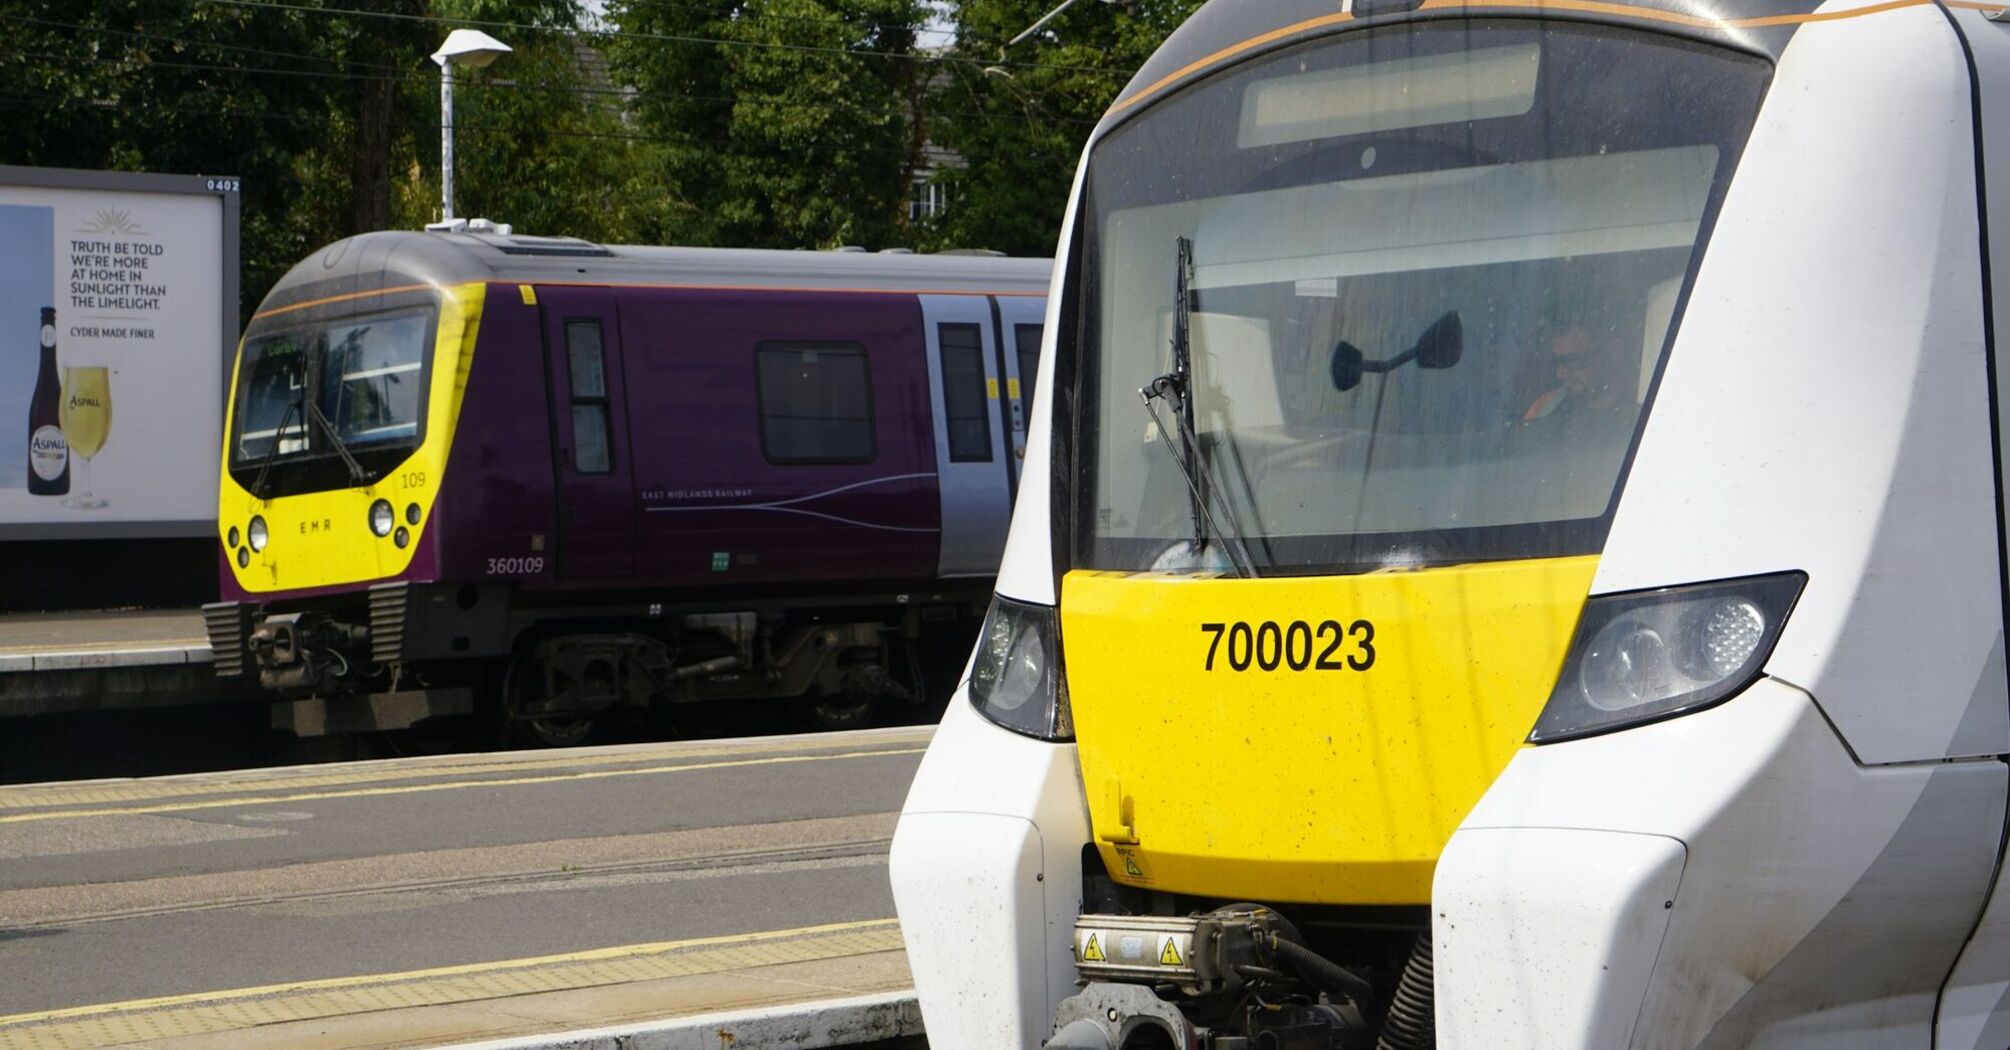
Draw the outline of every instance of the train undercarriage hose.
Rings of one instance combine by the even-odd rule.
[[[1305,982],[1327,992],[1341,995],[1352,1001],[1356,1008],[1366,1014],[1373,1010],[1374,997],[1372,989],[1365,980],[1293,940],[1273,934],[1270,947],[1275,956],[1285,962]]]
[[[1419,934],[1415,946],[1400,978],[1377,1044],[1377,1050],[1428,1050],[1435,1047],[1434,969],[1431,934],[1426,931]]]

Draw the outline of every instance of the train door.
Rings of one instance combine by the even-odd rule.
[[[1031,407],[1045,313],[1045,300],[1037,297],[994,297],[999,334],[998,367],[1005,377],[1004,396],[999,400],[1009,427],[1012,454],[1009,463],[1015,490],[1018,477],[1022,469],[1031,421]]]
[[[1010,444],[994,404],[1001,390],[996,327],[989,299],[981,296],[921,296],[941,509],[941,537],[937,572],[944,577],[995,574],[1002,552],[1010,514]]]
[[[602,288],[540,288],[553,439],[556,505],[556,568],[561,577],[602,576],[628,573],[632,568],[635,503],[632,468],[627,441],[626,404],[617,310],[612,293]]]

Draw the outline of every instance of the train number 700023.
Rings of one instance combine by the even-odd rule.
[[[1248,670],[1275,671],[1281,668],[1293,671],[1367,671],[1376,660],[1374,624],[1363,618],[1344,625],[1338,620],[1326,619],[1315,625],[1300,619],[1281,625],[1274,621],[1199,624],[1201,631],[1210,636],[1204,669],[1214,671],[1221,656],[1228,668],[1239,673]]]

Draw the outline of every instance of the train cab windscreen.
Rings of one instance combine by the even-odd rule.
[[[1769,66],[1750,56],[1641,33],[1569,23],[1430,23],[1351,34],[1290,49],[1194,84],[1116,127],[1090,155],[1080,276],[1074,564],[1084,568],[1286,575],[1596,552],[1681,301],[1767,82]]]
[[[240,361],[229,451],[231,475],[249,490],[265,498],[348,487],[375,481],[414,451],[422,441],[426,399],[426,365],[435,331],[435,312],[429,307],[268,327],[255,325],[246,338]]]

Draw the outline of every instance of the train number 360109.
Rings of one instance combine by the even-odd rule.
[[[1218,657],[1224,657],[1228,668],[1240,673],[1253,667],[1266,672],[1284,668],[1294,671],[1367,671],[1376,660],[1374,624],[1362,618],[1345,625],[1329,618],[1314,625],[1299,619],[1283,625],[1273,621],[1200,624],[1201,631],[1210,636],[1204,670],[1216,670]]]

